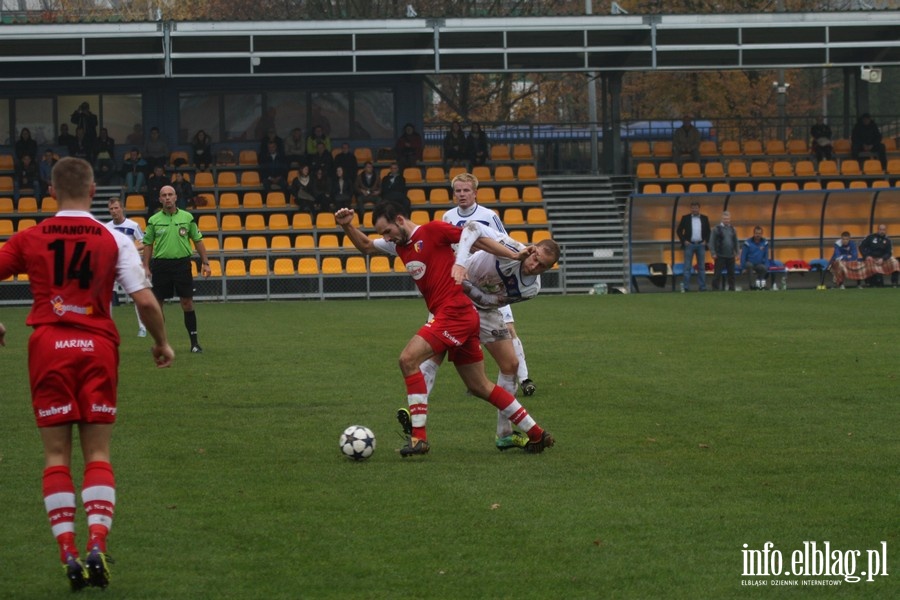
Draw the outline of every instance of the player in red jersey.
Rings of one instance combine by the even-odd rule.
[[[372,240],[353,224],[353,209],[341,209],[335,213],[336,220],[357,249],[364,254],[392,254],[400,257],[424,298],[433,318],[412,337],[401,353],[399,362],[406,384],[410,421],[405,427],[409,443],[400,450],[402,457],[427,453],[430,448],[426,434],[428,396],[425,379],[418,366],[426,359],[447,352],[461,378],[471,393],[489,402],[529,435],[526,452],[538,453],[554,444],[554,438],[539,426],[513,395],[488,380],[485,372],[479,336],[480,324],[477,311],[460,284],[466,277],[465,261],[470,249],[481,249],[501,257],[523,259],[534,250],[530,248],[518,254],[489,237],[482,237],[482,229],[473,227],[462,229],[440,221],[435,221],[419,226],[410,220],[403,207],[393,202],[380,202],[373,211],[373,223],[376,231],[384,239]],[[460,244],[456,255],[451,244]]]
[[[92,166],[79,158],[62,158],[52,169],[50,194],[59,202],[59,213],[10,238],[0,250],[0,280],[19,273],[28,273],[34,303],[25,323],[34,328],[28,346],[32,404],[44,449],[43,494],[45,506],[70,586],[76,591],[88,585],[107,587],[109,576],[106,542],[115,506],[115,482],[110,460],[110,438],[117,411],[118,352],[119,336],[109,311],[114,282],[118,282],[133,299],[141,317],[153,339],[152,353],[158,367],[169,367],[175,355],[167,340],[162,312],[152,292],[133,241],[107,228],[90,215],[91,199],[95,191]],[[82,500],[88,519],[89,539],[86,559],[82,562],[76,545],[74,519],[76,509],[75,490],[70,469],[74,426],[77,425],[84,464]],[[5,328],[0,324],[0,345],[5,343]]]

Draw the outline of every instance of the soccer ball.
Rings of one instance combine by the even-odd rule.
[[[340,437],[339,443],[342,453],[348,458],[355,460],[361,460],[366,459],[374,453],[376,445],[375,435],[369,428],[357,425],[353,425],[344,430]]]

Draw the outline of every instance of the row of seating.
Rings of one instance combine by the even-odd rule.
[[[58,209],[58,202],[53,196],[44,196],[39,202],[37,198],[33,196],[19,196],[17,210],[12,197],[0,197],[0,214],[19,212],[22,213],[43,213],[54,214]]]
[[[811,153],[807,140],[801,139],[784,141],[775,139],[765,141],[757,140],[744,140],[740,142],[733,140],[724,140],[718,143],[712,140],[701,141],[699,152],[701,157],[733,157],[742,156],[746,157],[765,156],[773,157],[784,156],[803,156]],[[671,159],[673,152],[672,142],[668,140],[659,140],[654,142],[642,141],[630,142],[630,154],[633,159]],[[837,139],[832,142],[833,153],[838,157],[849,156],[851,152],[851,143],[849,139]],[[899,151],[894,137],[884,137],[883,142],[888,153]]]
[[[852,159],[845,159],[840,162],[829,160],[820,161],[817,167],[813,161],[803,160],[794,163],[787,161],[752,161],[749,166],[743,160],[732,160],[726,164],[716,161],[711,161],[702,165],[696,162],[684,162],[680,170],[675,162],[662,162],[658,168],[654,162],[638,162],[635,175],[640,179],[692,179],[753,178],[779,178],[850,177],[866,176],[873,177],[882,177],[886,174],[893,175],[900,175],[900,159],[889,159],[886,170],[879,160],[872,159],[866,160],[861,165],[859,161]]]
[[[691,183],[686,185],[681,183],[671,183],[667,184],[649,183],[642,185],[640,189],[641,193],[646,194],[719,193],[742,192],[765,192],[811,190],[878,189],[900,187],[900,178],[892,183],[886,180],[867,181],[863,180],[852,180],[847,183],[839,180],[829,181],[824,184],[818,181],[783,181],[777,184],[769,181],[756,184],[749,182],[715,182],[711,184],[700,182]]]

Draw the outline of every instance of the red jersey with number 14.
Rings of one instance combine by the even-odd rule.
[[[112,232],[88,213],[77,211],[64,211],[12,237],[0,250],[0,279],[19,273],[28,273],[33,304],[26,323],[34,328],[44,325],[66,325],[101,334],[119,344],[118,330],[108,313],[115,280],[129,279],[126,291],[134,292],[139,269],[144,280],[138,254],[132,243],[120,234]],[[127,271],[127,276],[118,276]]]

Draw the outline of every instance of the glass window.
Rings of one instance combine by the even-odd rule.
[[[0,142],[4,145],[11,145],[15,143],[11,136],[9,116],[10,102],[8,99],[0,98]]]
[[[287,138],[295,127],[304,128],[306,123],[307,103],[306,94],[300,90],[293,92],[273,92],[266,95],[267,106],[274,119],[275,128],[278,135],[283,138]]]
[[[91,111],[97,114],[100,105],[99,96],[95,95],[79,95],[75,96],[57,96],[57,124],[68,124],[69,133],[74,136],[76,127],[72,121],[72,116],[79,108],[84,101],[88,103]],[[58,134],[58,129],[56,129],[53,137],[55,138]],[[99,131],[99,120],[98,122],[98,133]]]
[[[101,126],[107,128],[109,137],[116,141],[117,147],[128,143],[129,137],[134,131],[134,126],[142,124],[142,97],[138,94],[130,95],[104,95],[102,99]]]
[[[220,130],[221,117],[220,110],[220,95],[214,94],[198,93],[200,94],[181,94],[179,100],[179,123],[178,144],[188,144],[199,130],[204,130],[214,142],[222,138]]]
[[[53,144],[55,140],[55,131],[53,111],[53,98],[28,98],[26,99],[17,99],[15,103],[16,119],[13,143],[18,139],[19,133],[24,128],[28,128],[33,139],[41,146]]]
[[[390,90],[366,90],[354,93],[353,115],[354,119],[352,124],[350,137],[357,139],[386,138],[394,138],[394,108],[393,95]]]
[[[260,94],[229,94],[224,96],[224,106],[225,140],[232,141],[242,141],[261,140],[268,126],[262,116],[262,99]]]
[[[308,125],[309,130],[317,126],[321,126],[327,135],[333,139],[349,137],[349,94],[340,92],[321,92],[311,94],[311,108],[310,121]]]

